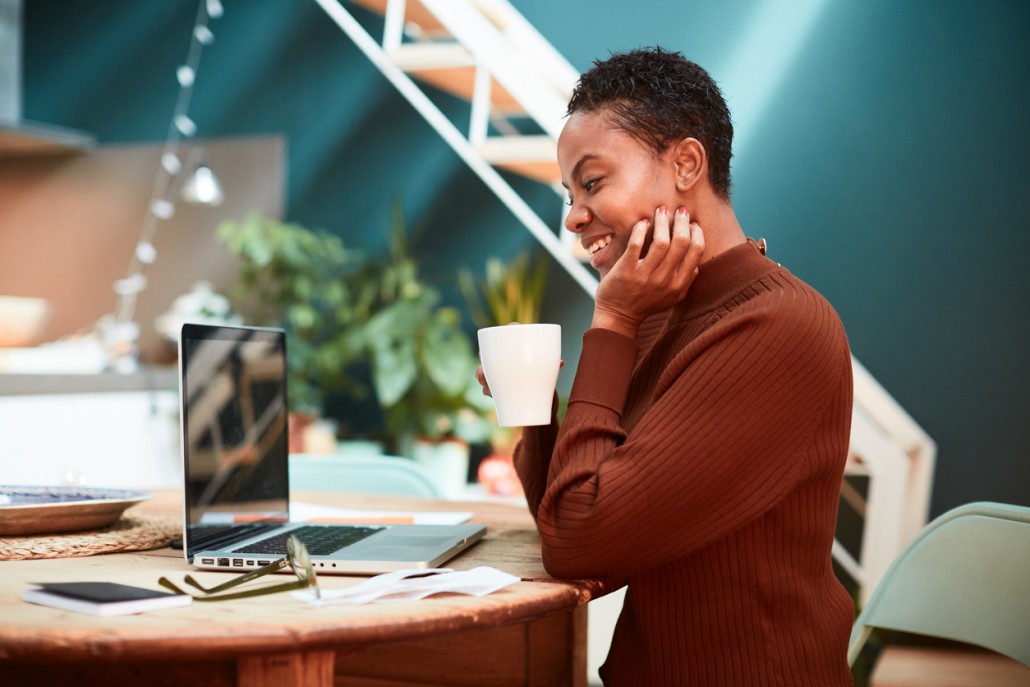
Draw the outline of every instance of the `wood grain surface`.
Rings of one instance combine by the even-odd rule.
[[[11,684],[57,684],[65,671],[73,670],[78,684],[105,683],[135,684],[115,661],[136,665],[139,684],[155,684],[155,673],[180,680],[206,676],[193,684],[306,685],[361,684],[357,676],[377,676],[387,684],[434,684],[428,671],[439,664],[472,659],[479,672],[467,665],[457,672],[474,681],[459,684],[506,684],[535,674],[534,684],[548,684],[552,678],[564,684],[583,684],[585,673],[585,602],[606,591],[599,582],[557,581],[548,576],[541,562],[538,536],[526,508],[494,503],[472,503],[316,492],[293,494],[295,500],[341,507],[392,510],[469,511],[489,529],[483,540],[445,565],[462,570],[486,564],[519,576],[523,581],[483,598],[445,594],[416,602],[315,608],[285,594],[214,603],[201,603],[138,615],[101,618],[23,603],[21,592],[39,582],[104,580],[158,589],[157,580],[163,574],[177,581],[190,572],[204,584],[228,578],[233,573],[197,572],[185,561],[180,550],[162,549],[77,558],[0,562],[0,672],[19,680]],[[164,490],[132,510],[156,514],[181,513],[180,494]],[[326,589],[346,588],[362,582],[366,577],[319,575],[320,585]],[[489,675],[509,675],[495,682]]]

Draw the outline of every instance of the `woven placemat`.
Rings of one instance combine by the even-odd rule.
[[[124,516],[111,525],[99,529],[65,534],[37,535],[0,538],[0,560],[14,560],[77,557],[119,552],[155,549],[168,545],[174,539],[181,536],[181,519],[169,516],[138,515],[134,516]]]

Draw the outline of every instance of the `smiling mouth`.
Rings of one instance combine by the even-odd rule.
[[[593,255],[603,248],[607,246],[611,243],[613,237],[610,234],[596,240],[590,245],[585,247],[588,254],[592,256]]]

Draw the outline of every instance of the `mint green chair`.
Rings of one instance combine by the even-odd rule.
[[[318,490],[440,498],[440,493],[422,467],[410,459],[384,455],[363,456],[291,454],[289,462],[290,490]]]
[[[849,644],[848,659],[852,665],[874,627],[949,639],[982,647],[1030,665],[1030,508],[989,502],[975,502],[951,510],[927,524],[895,559],[854,624]]]

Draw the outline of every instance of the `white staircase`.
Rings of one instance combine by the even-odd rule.
[[[384,15],[382,38],[377,41],[359,23],[341,0],[315,0],[346,34],[508,208],[591,298],[597,287],[597,278],[575,257],[571,243],[558,237],[573,235],[546,224],[497,170],[504,169],[554,187],[557,204],[563,196],[556,158],[556,142],[562,126],[566,105],[579,74],[506,0],[356,0],[352,3]],[[421,88],[424,83],[467,99],[471,105],[468,126],[463,133],[439,109]],[[533,133],[518,133],[529,125]]]
[[[849,459],[841,492],[842,506],[854,509],[863,519],[862,537],[857,559],[835,541],[833,556],[859,586],[859,603],[865,603],[895,557],[928,521],[932,482],[936,459],[936,443],[853,356],[854,402]],[[851,483],[856,476],[868,478],[864,497]]]
[[[360,24],[340,0],[315,0],[428,122],[592,298],[598,281],[575,256],[574,243],[557,238],[560,233],[571,240],[573,234],[548,227],[497,171],[507,170],[552,186],[562,199],[555,145],[578,72],[505,0],[354,0],[350,3],[380,13],[384,18],[382,38],[377,41]],[[841,500],[863,518],[862,542],[857,557],[836,542],[833,556],[858,585],[863,603],[896,555],[927,521],[936,449],[935,443],[855,359],[855,401],[850,455]],[[468,100],[471,104],[467,131],[461,132],[424,94],[421,84],[427,84]],[[869,479],[864,497],[848,480],[863,477]],[[537,133],[520,134],[528,120]]]

